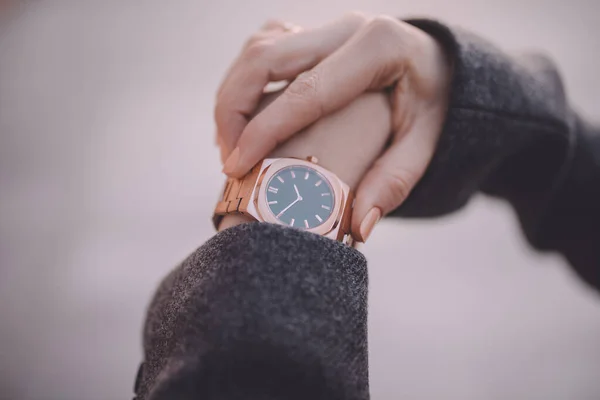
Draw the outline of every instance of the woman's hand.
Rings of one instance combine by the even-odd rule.
[[[241,177],[257,162],[295,134],[327,115],[346,106],[364,92],[394,87],[390,95],[392,109],[390,146],[375,162],[358,187],[352,225],[353,234],[360,240],[366,240],[364,225],[399,206],[424,173],[433,155],[446,113],[451,68],[440,45],[430,36],[409,24],[387,17],[368,18],[354,13],[321,28],[312,30],[291,29],[285,24],[271,21],[249,41],[227,75],[218,94],[215,112],[219,141],[225,161],[224,172],[231,176]],[[268,82],[292,79],[291,83],[279,97],[253,118],[265,86]],[[371,133],[368,128],[362,134],[368,137]]]

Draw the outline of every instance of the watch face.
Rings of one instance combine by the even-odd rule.
[[[334,192],[329,182],[323,175],[312,168],[304,166],[290,166],[277,171],[271,178],[265,188],[268,207],[276,218],[284,224],[303,229],[310,229],[320,226],[331,216],[334,206]]]

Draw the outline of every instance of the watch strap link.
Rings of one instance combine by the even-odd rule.
[[[254,189],[256,185],[261,163],[258,163],[247,175],[240,179],[228,177],[223,190],[222,195],[217,204],[213,216],[213,224],[217,230],[224,216],[230,214],[237,213],[246,214],[252,195]]]

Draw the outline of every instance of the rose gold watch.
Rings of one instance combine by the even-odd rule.
[[[250,216],[258,221],[281,224],[319,234],[351,246],[355,244],[350,232],[350,226],[354,197],[348,186],[333,173],[318,165],[316,157],[309,157],[305,160],[293,158],[281,158],[265,159],[259,163],[242,179],[228,178],[222,195],[215,209],[213,221],[217,230],[224,215],[231,214],[242,214]]]

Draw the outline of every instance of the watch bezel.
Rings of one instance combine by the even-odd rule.
[[[298,166],[311,168],[324,176],[328,181],[334,193],[334,204],[332,213],[323,223],[316,227],[302,230],[315,233],[321,235],[326,235],[334,230],[340,225],[343,212],[343,206],[346,202],[346,197],[347,187],[336,175],[324,168],[312,162],[299,159],[288,158],[264,159],[263,160],[256,185],[252,194],[252,205],[255,210],[248,210],[252,215],[252,211],[256,211],[258,219],[267,222],[287,226],[289,225],[275,217],[267,203],[265,186],[263,187],[263,183],[266,185],[276,173],[285,168]]]

